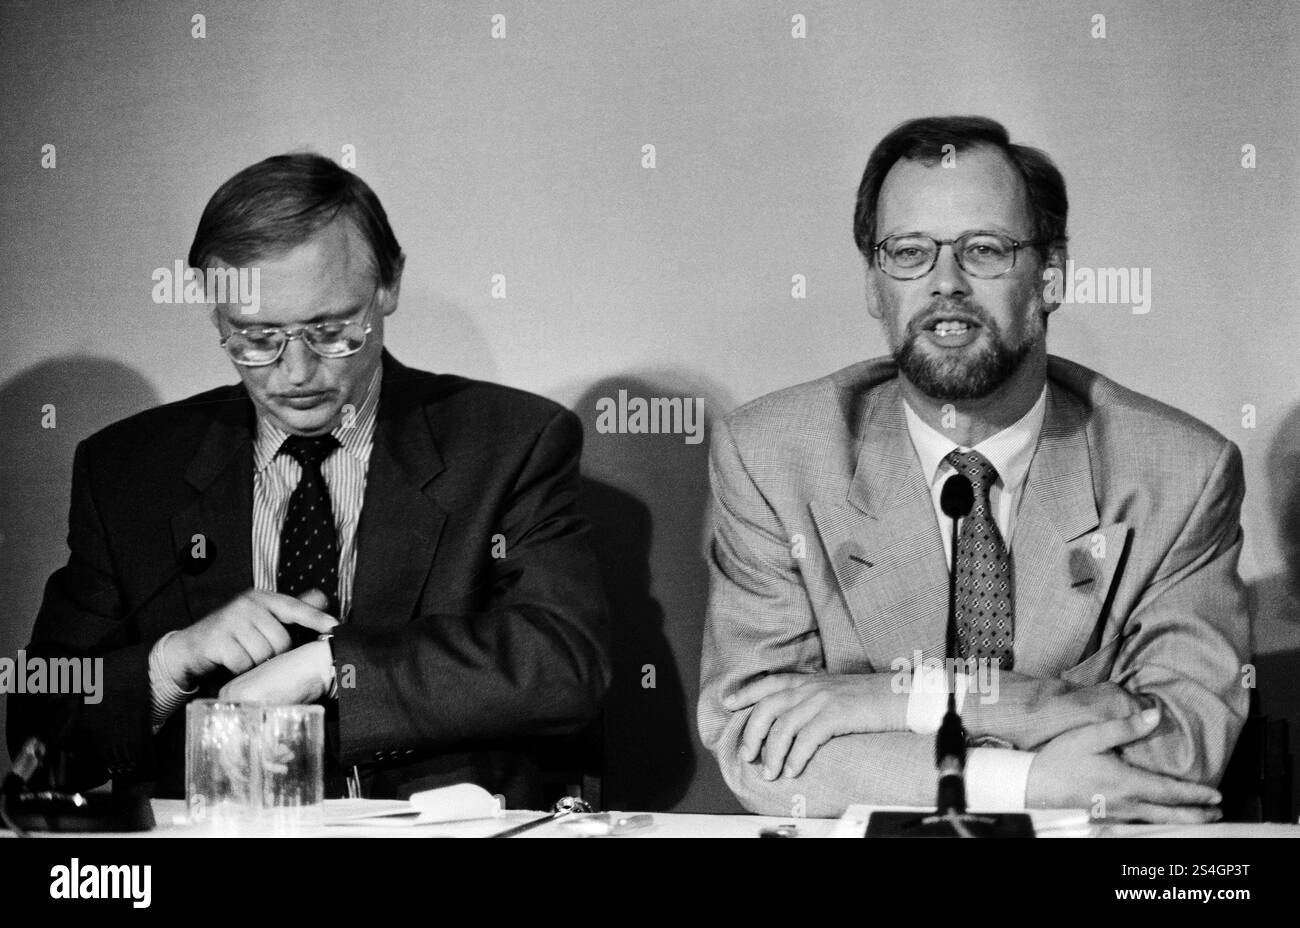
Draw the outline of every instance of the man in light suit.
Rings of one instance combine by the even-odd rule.
[[[868,311],[883,322],[893,357],[868,361],[756,400],[731,414],[712,438],[713,533],[709,553],[712,582],[703,652],[699,728],[731,788],[748,808],[768,814],[838,815],[852,802],[933,806],[936,782],[934,735],[952,689],[960,705],[969,745],[967,787],[971,808],[1073,807],[1107,818],[1200,823],[1218,818],[1216,789],[1249,707],[1242,671],[1249,636],[1243,587],[1237,571],[1243,477],[1238,449],[1207,425],[1047,352],[1048,271],[1064,267],[1067,205],[1064,180],[1044,152],[1010,143],[1003,126],[981,117],[949,117],[904,122],[875,147],[859,189],[854,236],[866,260]],[[955,564],[951,522],[942,512],[943,486],[957,472],[971,480],[975,504],[958,527]],[[957,662],[939,666],[945,656],[950,569],[957,570]]]
[[[393,796],[467,780],[504,794],[510,806],[535,808],[554,799],[540,794],[540,753],[552,737],[578,731],[595,716],[609,680],[605,603],[585,519],[577,510],[581,428],[576,416],[549,400],[502,386],[405,368],[383,349],[384,319],[396,310],[404,258],[378,199],[363,181],[324,158],[304,154],[270,158],[236,174],[214,194],[201,219],[189,257],[192,268],[242,268],[260,271],[260,305],[251,307],[207,293],[222,344],[243,381],[132,416],[81,443],[74,461],[68,563],[50,579],[27,653],[32,656],[89,655],[104,659],[103,699],[92,705],[70,695],[11,697],[10,750],[34,733],[64,750],[67,785],[149,786],[157,796],[183,795],[184,703],[198,695],[277,703],[325,703],[330,731],[330,759],[338,772],[356,767],[366,795]],[[205,569],[168,584],[179,551],[210,559]]]

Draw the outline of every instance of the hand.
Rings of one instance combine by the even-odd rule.
[[[320,701],[328,692],[332,670],[331,652],[327,642],[313,641],[275,657],[255,667],[226,684],[219,692],[218,698],[225,700],[282,704],[310,704]]]
[[[223,669],[239,675],[290,649],[291,640],[285,625],[298,625],[320,632],[330,631],[339,622],[320,610],[328,605],[327,596],[314,589],[297,597],[250,589],[220,609],[174,635],[168,641],[164,660],[182,688],[191,690],[197,681],[212,671]]]
[[[1222,798],[1216,789],[1130,767],[1114,753],[1114,749],[1149,735],[1159,725],[1160,709],[1152,708],[1126,718],[1092,724],[1058,736],[1037,753],[1031,765],[1026,790],[1026,804],[1031,808],[1092,808],[1102,800],[1105,818],[1121,820],[1142,820],[1160,823],[1199,824],[1218,820],[1222,813],[1216,807]]]
[[[1036,750],[1066,732],[1100,722],[1126,718],[1153,704],[1111,682],[1082,686],[1051,678],[1036,678],[1002,670],[992,694],[970,692],[966,697],[962,710],[963,725],[972,737],[992,735],[1022,750]],[[977,678],[970,677],[973,687]]]
[[[891,690],[891,674],[807,674],[789,673],[768,675],[746,685],[724,701],[724,706],[734,712],[753,705],[741,739],[741,757],[748,764],[762,756],[764,779],[773,780],[783,773],[793,778],[800,775],[818,748],[835,736],[854,733],[906,730],[906,697],[897,697]]]

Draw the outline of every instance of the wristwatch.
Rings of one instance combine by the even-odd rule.
[[[329,648],[330,662],[330,675],[328,689],[325,698],[327,700],[336,700],[338,695],[338,678],[333,645],[333,634],[328,632],[319,634],[316,640],[325,642]]]

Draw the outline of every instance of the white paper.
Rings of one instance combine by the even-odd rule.
[[[325,825],[361,825],[371,827],[401,827],[482,819],[499,818],[502,810],[496,797],[475,784],[463,783],[413,794],[409,801],[397,800],[331,800],[326,802]]]

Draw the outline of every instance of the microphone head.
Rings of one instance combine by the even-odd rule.
[[[177,566],[187,575],[196,576],[207,570],[214,561],[217,553],[215,544],[212,539],[205,536],[201,540],[183,547],[177,551]]]
[[[974,499],[973,487],[970,480],[963,474],[958,473],[949,477],[942,488],[940,502],[942,510],[947,517],[955,519],[967,517],[973,507]]]

